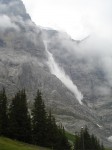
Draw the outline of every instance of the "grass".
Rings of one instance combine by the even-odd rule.
[[[71,144],[73,144],[75,140],[75,135],[72,134],[68,132],[66,132],[66,137],[67,135],[68,140],[72,142]],[[112,150],[112,148],[105,148],[105,150]]]
[[[41,147],[28,144],[16,141],[6,138],[2,137],[0,137],[0,150],[51,150],[46,148]],[[74,137],[75,139],[74,135],[70,134],[71,133],[66,132],[66,136],[68,137],[70,141],[74,142]],[[105,149],[106,150],[112,150],[112,149],[107,149],[109,148]]]
[[[49,150],[49,149],[36,146],[31,145],[16,141],[6,138],[2,137],[0,137],[0,150]]]
[[[70,142],[71,141],[73,144],[75,140],[75,135],[72,134],[68,132],[66,132],[66,136]]]

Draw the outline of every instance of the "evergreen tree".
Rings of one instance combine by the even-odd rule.
[[[87,127],[86,126],[84,130],[82,127],[80,134],[78,135],[76,135],[74,146],[74,150],[104,150],[104,148],[103,144],[101,145],[99,141],[93,134],[91,135],[90,135]]]
[[[74,149],[75,150],[81,150],[79,149],[80,147],[79,148],[80,143],[80,139],[79,135],[76,134],[75,136]]]
[[[13,99],[11,105],[10,104],[9,115],[9,137],[25,142],[31,143],[31,128],[30,115],[28,113],[27,102],[25,90],[22,90],[18,92]]]
[[[6,93],[4,87],[1,92],[0,90],[0,135],[5,136],[7,136],[8,132],[7,134],[8,123],[7,110],[7,98]]]
[[[101,150],[105,150],[103,143],[102,142],[101,149]]]
[[[58,131],[59,129],[58,133],[59,131],[59,136],[58,140],[59,142],[57,146],[57,150],[63,150],[61,149],[66,150],[70,150],[71,148],[67,138],[65,134],[65,130],[64,127],[60,126],[62,127],[59,127]]]
[[[83,138],[84,142],[83,140],[84,144],[84,147],[88,150],[92,149],[91,148],[91,138],[89,133],[88,130],[87,126],[86,126],[83,132],[83,136],[84,140]],[[86,139],[86,140],[85,141],[85,139]]]
[[[70,146],[68,142],[67,137],[66,137],[64,128],[60,127],[57,126],[55,120],[55,119],[52,115],[50,110],[48,116],[45,110],[45,106],[43,101],[42,98],[41,92],[38,90],[34,103],[33,109],[32,112],[32,118],[33,134],[33,143],[42,146],[46,146],[56,150],[70,150]]]
[[[51,111],[49,111],[49,115],[48,113],[46,128],[47,128],[46,138],[47,142],[46,140],[47,145],[45,146],[53,148],[55,147],[56,139],[56,133],[55,135],[57,128],[54,117],[52,116]]]
[[[47,124],[47,114],[46,114],[44,102],[43,102],[41,93],[38,89],[36,97],[34,101],[34,105],[32,111],[32,119],[33,135],[33,143],[36,144],[40,145],[41,146],[46,146],[46,137],[47,129],[46,124],[47,126],[46,122]]]
[[[47,135],[47,139],[48,147],[52,148],[53,149],[60,150],[65,149],[63,150],[68,150],[70,149],[70,145],[67,138],[65,134],[65,131],[63,127],[62,128],[62,124],[61,126],[57,126],[56,123],[55,119],[52,115],[50,110],[47,120],[47,132],[48,130]]]

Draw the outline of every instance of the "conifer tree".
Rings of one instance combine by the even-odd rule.
[[[105,150],[103,143],[101,145],[101,150]]]
[[[86,126],[83,132],[83,139],[84,137],[83,141],[84,139],[83,143],[84,141],[84,146],[85,146],[87,150],[90,150],[91,148],[91,139],[87,126]],[[84,140],[85,139],[87,140]]]
[[[27,102],[25,90],[22,90],[18,92],[13,99],[11,105],[10,104],[9,115],[9,137],[25,142],[31,143],[31,126],[30,117],[28,113]]]
[[[47,118],[47,127],[46,125],[47,129],[47,134],[46,132],[47,138],[46,137],[47,141],[47,146],[53,149],[60,150],[64,149],[67,150],[65,149],[69,150],[70,148],[70,146],[67,138],[65,134],[65,131],[62,125],[61,126],[57,126],[56,123],[55,118],[52,116],[51,111],[50,111]]]
[[[59,131],[59,136],[58,140],[59,142],[57,146],[57,150],[63,150],[61,149],[66,150],[70,150],[71,148],[71,147],[65,134],[65,130],[63,126],[59,127],[58,131],[59,129],[58,133]]]
[[[7,134],[7,130],[8,126],[7,127],[8,123],[7,110],[7,98],[6,93],[4,87],[0,92],[0,135],[5,136],[7,136],[8,132]]]
[[[54,119],[51,113],[51,110],[50,110],[48,115],[47,118],[46,128],[47,128],[46,138],[47,142],[46,140],[47,145],[45,146],[49,147],[54,148],[55,146],[56,139],[55,141],[56,137],[55,139],[56,125]]]
[[[104,148],[103,144],[101,145],[98,139],[96,139],[98,138],[93,135],[94,134],[90,135],[87,127],[84,128],[86,129],[81,129],[81,130],[80,134],[76,135],[74,147],[74,150],[104,150]]]
[[[46,124],[47,126],[46,122],[47,124],[46,118],[47,120],[47,114],[46,114],[44,102],[43,102],[41,93],[38,89],[36,97],[34,101],[34,105],[32,111],[32,119],[33,135],[33,143],[36,144],[40,145],[41,146],[46,146],[46,137],[47,129]]]
[[[76,134],[75,137],[74,150],[80,150],[79,147],[80,142],[80,138],[79,135]]]

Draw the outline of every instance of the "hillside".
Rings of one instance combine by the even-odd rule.
[[[16,141],[11,140],[7,138],[1,137],[0,138],[0,150],[48,150],[50,149],[35,146],[23,143]]]
[[[102,66],[104,66],[101,62],[106,60],[104,58],[92,56],[90,55],[87,57],[86,53],[90,47],[87,47],[92,39],[90,37],[85,40],[78,42],[71,39],[69,35],[58,31],[52,30],[46,30],[40,27],[35,25],[32,21],[30,17],[27,13],[25,8],[21,0],[0,0],[0,8],[0,18],[2,23],[0,23],[0,89],[5,88],[9,98],[9,103],[12,96],[20,89],[25,88],[27,93],[28,100],[28,104],[29,108],[31,108],[37,89],[39,89],[42,91],[44,100],[48,110],[50,108],[55,116],[58,123],[62,123],[66,130],[74,134],[79,131],[83,127],[87,125],[91,132],[95,134],[98,138],[102,140],[107,147],[112,147],[112,142],[107,140],[112,136],[112,108],[111,110],[112,104],[111,100],[112,98],[112,87],[108,81]],[[98,48],[94,47],[93,51]]]

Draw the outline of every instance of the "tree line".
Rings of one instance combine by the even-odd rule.
[[[55,150],[70,150],[72,149],[70,144],[66,136],[65,130],[63,126],[61,125],[57,125],[55,119],[52,114],[51,111],[47,112],[46,111],[45,105],[42,96],[41,91],[38,90],[36,96],[34,100],[33,106],[31,110],[28,109],[27,98],[25,90],[22,90],[18,91],[12,99],[10,104],[7,103],[8,99],[4,87],[0,92],[0,136],[4,136],[13,139],[17,140],[31,144],[38,145],[51,148]],[[98,140],[94,135],[90,135],[88,131],[88,130],[87,126],[85,129],[81,129],[80,133],[76,134],[75,135],[75,139],[74,143],[73,150],[104,150],[104,147]]]
[[[81,131],[80,132],[75,134],[75,135],[74,150],[105,150],[104,145],[103,147],[103,143],[101,144],[95,135],[92,134],[91,136],[88,130],[87,125],[85,128],[81,128]]]
[[[22,90],[18,91],[12,99],[12,100],[9,106],[8,106],[7,102],[7,98],[6,94],[5,89],[4,89],[0,91],[0,136],[4,136],[13,139],[32,144],[51,148],[55,150],[70,150],[70,145],[67,138],[65,134],[65,131],[63,127],[57,125],[54,117],[52,115],[50,110],[48,114],[46,111],[44,101],[43,101],[41,92],[38,89],[37,93],[36,98],[35,96],[33,107],[30,113],[28,110],[26,93],[25,90]]]

